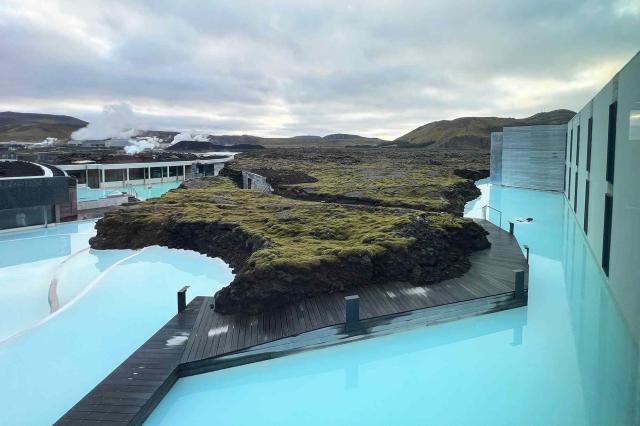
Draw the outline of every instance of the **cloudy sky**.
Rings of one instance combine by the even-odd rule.
[[[105,106],[120,104],[133,110],[135,125],[149,128],[179,130],[203,130],[219,133],[249,133],[267,136],[345,132],[393,139],[426,122],[471,115],[527,116],[540,111],[561,108],[580,109],[640,48],[640,0],[581,1],[545,0],[437,0],[401,1],[293,0],[289,1],[195,0],[111,1],[3,0],[0,5],[0,110],[63,113],[92,121]]]

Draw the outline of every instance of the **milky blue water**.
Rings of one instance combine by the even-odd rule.
[[[45,425],[53,423],[171,318],[176,312],[176,291],[185,285],[190,285],[188,300],[198,295],[211,295],[233,279],[231,271],[220,259],[212,259],[194,252],[154,247],[136,251],[130,250],[95,251],[88,248],[88,239],[95,233],[93,220],[35,230],[0,235],[0,425]]]
[[[631,337],[608,291],[598,266],[561,194],[495,187],[482,183],[483,198],[469,205],[467,211],[470,216],[480,215],[482,205],[488,204],[503,212],[502,224],[505,228],[509,219],[533,217],[531,224],[515,224],[518,241],[531,247],[529,303],[526,307],[253,364],[179,380],[148,420],[147,424],[286,425],[406,425],[631,425],[640,423],[638,404],[640,396],[638,344]],[[491,220],[499,221],[499,213],[491,213]]]
[[[127,188],[132,188],[137,192],[139,200],[143,200],[160,197],[165,193],[172,189],[177,188],[182,182],[167,182],[144,185],[131,185],[126,188],[105,188],[101,189],[97,188],[79,187],[77,189],[77,197],[78,201],[84,201],[95,200],[107,197],[108,195],[112,195],[124,192],[126,192]]]

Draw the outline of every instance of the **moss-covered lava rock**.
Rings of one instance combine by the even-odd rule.
[[[443,152],[413,149],[380,149],[275,149],[241,154],[224,168],[222,173],[239,182],[241,171],[251,171],[267,177],[276,194],[299,199],[379,206],[403,207],[427,211],[449,212],[461,215],[466,202],[481,194],[472,181],[488,176],[488,155],[475,152]]]
[[[484,229],[473,222],[445,213],[431,213],[410,209],[305,201],[240,189],[229,179],[221,177],[192,181],[159,198],[108,213],[96,225],[97,235],[91,239],[91,247],[99,249],[139,248],[156,244],[169,247],[195,250],[212,257],[220,257],[233,267],[236,275],[232,283],[217,293],[215,309],[223,313],[258,313],[311,295],[394,281],[402,281],[423,285],[463,274],[469,267],[468,255],[472,252],[489,246]]]

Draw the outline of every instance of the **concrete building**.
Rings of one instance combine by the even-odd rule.
[[[56,166],[65,171],[71,176],[75,177],[80,185],[86,185],[91,188],[118,188],[130,185],[142,185],[180,181],[188,179],[210,176],[216,176],[220,170],[224,167],[224,163],[231,158],[203,159],[183,161],[128,163],[98,163],[86,161],[80,161],[70,164],[63,164]]]
[[[491,134],[491,183],[500,185],[532,189],[562,192],[564,188],[564,165],[567,125],[536,125],[534,126],[523,126],[505,127],[502,132],[495,132]]]
[[[564,193],[585,233],[590,247],[596,258],[600,260],[602,271],[606,275],[612,293],[633,333],[640,338],[640,251],[638,247],[640,240],[640,52],[568,123]]]
[[[76,218],[76,180],[58,168],[47,164],[7,160],[0,160],[0,230],[42,225],[67,220],[72,220]]]
[[[68,143],[70,145],[84,147],[93,147],[116,148],[123,148],[130,145],[129,139],[113,138],[101,140],[69,140]]]

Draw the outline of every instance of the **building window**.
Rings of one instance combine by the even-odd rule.
[[[567,174],[568,180],[568,185],[567,196],[570,201],[571,199],[571,169],[568,170],[568,176]]]
[[[629,141],[640,141],[640,110],[631,110],[629,116]]]
[[[588,135],[587,148],[586,169],[588,171],[590,171],[591,161],[592,142],[593,132],[593,117],[591,117],[588,121]]]
[[[151,179],[155,179],[162,178],[163,176],[163,168],[161,167],[151,167],[150,170],[150,177]]]
[[[607,153],[606,174],[606,178],[607,182],[613,184],[614,178],[615,156],[616,133],[617,123],[617,102],[615,102],[610,105],[609,110],[608,139]]]
[[[571,129],[571,135],[569,149],[569,162],[571,163],[573,158],[572,153],[573,155],[573,129]]]
[[[585,189],[584,215],[583,218],[583,227],[585,234],[588,234],[588,230],[589,210],[589,200],[590,188],[590,184],[589,180],[586,180]]]
[[[577,214],[578,196],[578,172],[577,169],[575,173],[574,184],[574,210]]]
[[[568,130],[566,134],[565,147],[565,160],[568,161],[569,149],[569,133]]]
[[[105,170],[105,182],[114,182],[125,181],[126,179],[126,170],[124,169],[109,169]]]
[[[613,199],[612,196],[607,194],[605,197],[604,227],[603,238],[602,261],[602,267],[607,276],[609,275],[609,266],[610,254],[611,240],[612,218]]]
[[[577,132],[576,151],[576,166],[580,165],[579,164],[580,148],[580,141],[581,127],[579,124],[577,127]]]

